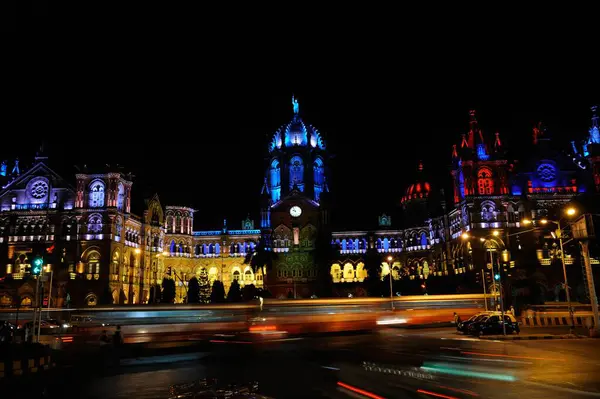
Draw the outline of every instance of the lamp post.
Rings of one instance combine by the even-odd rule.
[[[566,266],[564,255],[563,242],[563,231],[561,226],[561,222],[562,218],[557,221],[549,220],[544,218],[540,220],[541,224],[545,225],[549,223],[553,223],[557,225],[557,230],[556,235],[559,241],[560,248],[561,254],[561,260],[563,271],[564,281],[566,296],[571,323],[570,329],[570,333],[573,334],[574,332],[575,325],[573,308],[572,307],[569,288],[567,275]],[[570,207],[565,210],[565,213],[569,216],[573,216],[577,213],[576,208]],[[521,222],[525,225],[533,224],[532,221],[528,219],[525,219]]]
[[[498,269],[498,274],[496,275],[494,272],[494,261],[493,252],[496,248],[495,249],[496,241],[491,237],[489,236],[485,238],[483,237],[479,238],[479,239],[490,254],[490,259],[492,267],[492,274],[494,277],[494,281],[498,275],[498,286],[500,302],[501,310],[501,318],[503,330],[503,335],[506,336],[506,327],[504,318],[505,314],[504,309],[503,296],[501,280],[501,276],[500,263]],[[471,237],[468,233],[464,233],[461,237],[466,240],[470,239]],[[492,237],[498,237],[500,233],[496,230],[492,232]],[[485,276],[483,274],[481,279],[485,280]],[[491,246],[494,245],[494,247]]]
[[[392,268],[393,258],[391,255],[387,257],[389,268],[389,276],[390,294],[391,310],[394,311],[393,294],[392,274]]]
[[[488,311],[487,296],[486,288],[485,273],[485,267],[482,267],[481,272],[481,280],[483,289],[485,310]],[[466,241],[466,240],[470,239],[470,235],[466,232],[461,235],[462,239]]]

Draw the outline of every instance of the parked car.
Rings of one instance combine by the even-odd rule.
[[[472,316],[468,319],[457,324],[457,330],[458,332],[462,332],[464,334],[468,333],[468,326],[475,321],[485,316],[487,316],[493,313],[492,311],[483,311],[485,312],[480,312]]]
[[[469,334],[478,336],[487,335],[498,335],[503,334],[503,322],[506,327],[506,334],[520,333],[519,324],[513,315],[504,313],[504,323],[502,320],[502,315],[495,311],[494,314],[485,316],[477,321],[470,324],[468,328]]]

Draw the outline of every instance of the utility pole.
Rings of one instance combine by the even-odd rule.
[[[498,277],[499,275],[498,284],[499,296],[500,300],[501,310],[501,320],[503,328],[503,335],[506,336],[506,327],[504,318],[505,314],[504,311],[503,296],[502,289],[500,263],[498,266]],[[494,272],[494,261],[492,248],[489,249],[492,266],[492,275]]]
[[[483,288],[484,294],[484,298],[485,310],[488,311],[487,296],[486,289],[485,274],[485,270],[486,269],[482,268],[482,272],[481,277]]]
[[[589,255],[589,240],[582,240],[581,243],[582,254],[584,259],[585,271],[588,288],[593,314],[593,329],[591,332],[591,336],[599,336],[600,334],[598,301],[595,289],[594,279]]]
[[[568,309],[571,321],[570,334],[574,334],[575,325],[573,308],[572,307],[570,294],[564,255],[563,242],[563,231],[561,227],[560,219],[557,223],[558,229],[558,235],[560,247],[561,255],[561,260],[563,271],[564,276],[566,297],[568,305]]]

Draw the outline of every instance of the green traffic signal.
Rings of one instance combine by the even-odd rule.
[[[35,257],[33,261],[32,274],[35,275],[40,275],[43,267],[43,259],[40,257]]]

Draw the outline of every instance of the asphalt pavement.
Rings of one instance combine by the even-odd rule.
[[[553,398],[600,397],[600,349],[597,340],[587,339],[520,341],[483,341],[476,338],[457,334],[450,328],[421,330],[391,328],[371,333],[284,340],[267,344],[246,344],[224,343],[199,351],[192,348],[177,353],[149,358],[129,359],[118,366],[98,368],[98,359],[88,359],[89,365],[63,369],[42,385],[47,397],[74,398],[167,398],[169,385],[195,381],[204,378],[216,378],[223,382],[241,383],[249,381],[258,381],[261,393],[276,398],[346,398],[350,397],[393,398]],[[33,384],[28,387],[35,392]]]

